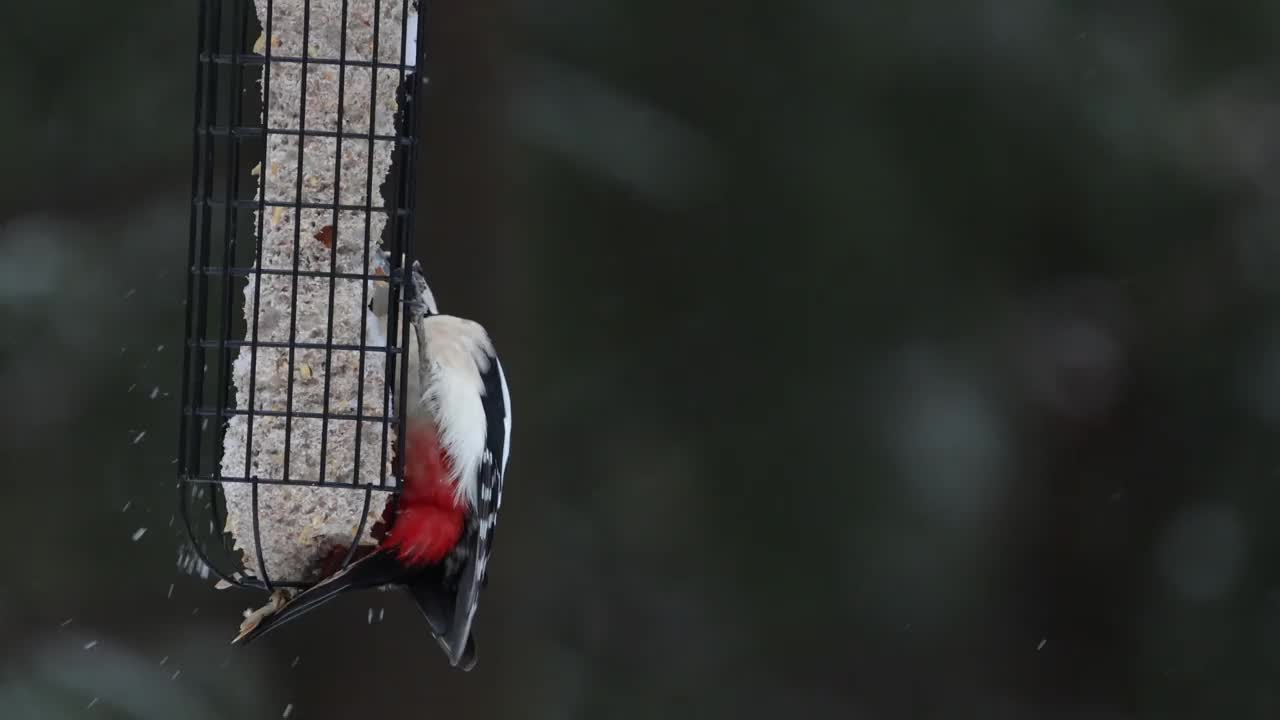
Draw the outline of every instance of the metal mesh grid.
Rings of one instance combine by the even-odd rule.
[[[413,15],[410,0],[372,0],[372,59],[348,58],[349,6],[358,0],[342,0],[338,58],[311,55],[312,8],[323,0],[296,0],[290,4],[301,7],[301,53],[273,56],[277,22],[299,20],[276,13],[281,0],[241,0],[199,0],[188,284],[178,463],[181,514],[197,556],[222,579],[241,586],[267,589],[310,586],[315,577],[272,577],[264,556],[259,508],[260,486],[324,487],[364,495],[357,528],[347,545],[341,566],[350,562],[365,531],[373,493],[397,494],[404,464],[393,443],[403,432],[402,405],[408,364],[398,361],[408,338],[399,314],[403,259],[412,258],[414,171],[417,149],[415,114],[421,82],[405,82],[421,64],[421,57],[408,57],[411,31],[420,36],[425,13]],[[251,486],[253,542],[258,577],[245,574],[227,531],[227,487],[233,483]],[[283,471],[279,477],[261,477],[252,470],[254,424],[271,418],[283,418]],[[327,324],[323,340],[298,338],[299,282],[309,279],[328,282]],[[261,337],[263,278],[288,278],[290,291],[287,337],[280,341]],[[255,400],[259,358],[267,352],[287,353],[288,379],[284,408],[263,408]],[[308,127],[308,72],[337,72],[337,126]],[[360,283],[360,342],[335,342],[335,290],[342,281]],[[333,196],[320,197],[304,188],[304,155],[317,137],[333,147]],[[306,369],[323,380],[323,406],[317,411],[294,407],[299,351],[323,351],[323,368]],[[280,197],[281,183],[267,184],[268,150],[273,136],[295,139],[297,159],[292,197]],[[292,267],[263,267],[264,221],[292,214]],[[298,422],[319,421],[319,472],[313,477],[291,476],[290,455],[302,452],[293,438]],[[271,118],[271,81],[281,68],[300,66],[301,78],[296,118]],[[330,382],[339,352],[358,357],[354,413],[331,408]],[[327,465],[331,432],[340,423],[354,423],[354,476],[336,478]],[[362,272],[340,271],[338,231],[355,218],[363,220]],[[383,3],[400,4],[399,62],[386,62],[378,46]],[[395,133],[377,132],[377,88],[390,71],[398,82]],[[388,292],[385,344],[369,345],[366,313],[372,286]],[[350,68],[364,68],[372,88],[367,117],[353,118],[347,113]],[[370,426],[380,429],[379,477],[360,477],[362,441]],[[351,189],[352,168],[343,168],[343,146],[356,143],[368,144],[362,186]],[[239,416],[247,426],[243,459],[222,457],[229,424]],[[310,270],[299,267],[305,244],[318,241],[329,250],[328,269]],[[380,397],[365,397],[367,356],[384,365],[385,390]],[[234,401],[233,360],[248,352],[247,397]],[[377,143],[391,144],[391,169],[382,188],[373,163]],[[330,224],[313,238],[303,231],[305,213],[331,215]],[[379,244],[389,251],[389,274],[376,273]],[[377,215],[386,217],[381,238],[373,230]],[[245,468],[241,473],[226,472],[223,464]]]

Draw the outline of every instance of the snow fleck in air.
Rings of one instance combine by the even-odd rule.
[[[165,346],[164,344],[157,345],[156,352],[161,352],[164,350]]]
[[[131,536],[132,541],[137,542],[144,536],[147,531],[147,527],[139,527]]]
[[[295,656],[291,664],[291,668],[296,668],[298,665],[300,661],[300,656]]]
[[[1047,642],[1047,637],[1043,637],[1038,644],[1036,648],[1037,652],[1038,651],[1042,650],[1045,646]]]
[[[371,625],[373,622],[373,617],[374,613],[373,608],[368,608],[367,623]]]
[[[170,656],[163,656],[159,662],[159,665],[164,666],[167,662]]]
[[[380,608],[378,618],[379,622],[382,622],[384,618],[385,614],[385,608]]]
[[[201,431],[206,431],[208,427],[209,421],[207,417],[202,420],[201,427]]]
[[[126,392],[131,393],[137,387],[137,383],[132,383],[128,388]]]
[[[179,677],[181,673],[181,669],[175,671],[175,673],[171,676],[171,680],[175,680]]]
[[[183,573],[194,575],[206,580],[209,578],[211,570],[195,553],[188,544],[184,544],[179,547],[178,554],[178,567]]]
[[[95,647],[99,642],[95,640],[87,643],[83,646],[83,650],[90,650]]]
[[[168,589],[167,599],[171,599],[173,596],[175,584],[171,583]]]
[[[66,627],[72,623],[73,622],[73,618],[68,618],[61,623],[60,622],[60,627]]]
[[[293,704],[289,702],[284,709],[282,714],[282,718],[289,718],[292,712],[293,708]]]
[[[131,500],[126,502],[124,506],[122,507],[121,512],[127,512],[131,506],[132,502]]]
[[[94,697],[88,704],[85,709],[92,709],[99,701],[99,697]]]
[[[155,400],[160,394],[160,389],[158,385],[153,388],[150,394],[149,399]]]
[[[147,435],[147,431],[143,430],[143,431],[139,432],[137,436],[133,439],[132,444],[136,445],[136,444],[140,443],[142,439]]]
[[[136,292],[136,288],[131,288],[123,295],[123,299],[127,299],[133,296]]]
[[[199,607],[195,607],[195,609],[194,607],[191,614],[194,616],[199,614]]]

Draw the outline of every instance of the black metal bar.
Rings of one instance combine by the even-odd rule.
[[[195,278],[197,286],[195,301],[195,324],[194,337],[204,341],[208,327],[208,276],[201,274]],[[208,265],[212,242],[212,214],[204,211],[200,221],[198,261],[200,265]],[[203,149],[204,174],[202,180],[202,192],[206,198],[213,193],[214,169],[214,143],[205,141]],[[216,121],[216,102],[218,81],[216,69],[211,67],[207,84],[208,100],[204,106],[203,120],[205,125]],[[211,0],[209,29],[210,33],[210,43],[214,48],[219,46],[221,36],[222,0]],[[191,399],[192,406],[203,405],[205,375],[207,364],[202,352],[198,360],[202,369]],[[203,434],[202,428],[194,428],[192,435],[191,451],[198,469],[201,463]]]
[[[230,53],[210,53],[204,52],[199,57],[199,62],[225,65],[237,62],[246,66],[261,65],[265,64],[265,58],[255,53],[245,53],[236,57]],[[307,57],[305,61],[313,65],[335,65],[340,66],[394,70],[400,67],[395,64],[361,60],[325,58],[313,58]],[[304,62],[304,57],[277,56],[273,58],[271,62],[299,64]]]
[[[184,352],[181,382],[181,405],[178,459],[178,493],[179,511],[187,533],[188,543],[203,561],[203,548],[196,538],[187,506],[188,478],[200,472],[198,455],[193,469],[188,453],[189,433],[200,432],[190,409],[193,357],[202,354],[201,349],[188,347]],[[197,246],[201,240],[197,233],[201,220],[200,206],[192,205],[189,222],[188,268],[196,265]],[[207,68],[197,62],[195,80],[193,125],[198,128],[204,113],[204,76]],[[184,338],[193,338],[196,279],[193,273],[188,275],[187,281]],[[193,132],[191,191],[194,196],[200,194],[200,159],[202,144],[206,141],[199,132]],[[197,44],[200,54],[205,51],[208,8],[208,0],[202,0],[199,5],[197,24]]]
[[[406,354],[397,374],[397,358],[409,350],[407,327],[400,316],[402,283],[392,283],[388,289],[388,314],[384,365],[384,374],[389,380],[383,394],[383,415],[391,416],[392,393],[396,393],[395,414],[399,416],[396,435],[398,448],[404,448],[406,404],[410,401],[406,383],[409,360]],[[380,450],[380,484],[386,485],[387,456],[390,451],[390,425],[382,427],[383,432]],[[397,243],[393,239],[391,273],[405,278],[405,268],[399,267],[403,254]],[[393,464],[397,465],[393,473],[396,488],[402,484],[404,465],[404,452],[397,452]],[[396,377],[394,384],[389,381]]]
[[[188,544],[202,563],[222,579],[230,583],[236,584],[240,582],[232,576],[222,571],[208,556],[204,549],[203,544],[197,541],[197,536],[191,522],[188,498],[203,481],[189,476],[178,483],[180,499],[179,506],[179,512],[188,535],[189,542]],[[222,481],[211,481],[220,485]]]
[[[234,277],[244,277],[250,275],[294,275],[293,270],[286,268],[268,268],[260,270],[255,268],[233,267],[226,270]],[[334,273],[333,278],[338,279],[360,280],[378,282],[389,280],[385,276],[375,275],[365,275],[357,273]],[[219,266],[209,266],[209,267],[194,269],[191,274],[201,273],[213,275],[221,275],[224,269]],[[324,271],[299,270],[297,274],[300,277],[322,277],[327,278],[331,275]]]
[[[234,552],[233,541],[226,529],[225,492],[218,492],[223,489],[219,482],[216,487],[211,489],[210,495],[212,519],[215,527],[219,529],[217,534],[222,540],[222,544],[225,551]]]
[[[226,348],[254,347],[283,349],[291,346],[302,349],[337,350],[342,351],[381,352],[385,346],[377,345],[365,345],[334,343],[306,342],[289,343],[284,341],[259,341],[256,345],[248,340],[228,340],[225,344]],[[223,347],[223,342],[206,340],[200,342],[199,347],[207,349],[219,349]],[[401,348],[394,348],[394,352],[398,353],[402,351]],[[189,347],[197,342],[193,340],[188,342]]]
[[[231,384],[231,357],[229,342],[233,308],[231,286],[231,277],[228,270],[235,265],[236,249],[235,245],[240,213],[234,207],[234,203],[227,203],[224,212],[224,254],[222,280],[221,350],[218,354],[218,407],[217,424],[214,436],[221,437],[221,431],[225,424],[225,418],[220,410],[228,404],[229,389]],[[240,160],[239,143],[228,143],[228,160],[226,184],[226,198],[233,199],[239,197],[240,181]],[[243,70],[237,62],[231,66],[233,78],[231,84],[233,90],[229,122],[239,122],[243,89]],[[232,42],[237,51],[243,47],[248,4],[242,1],[239,14],[232,10]],[[221,474],[221,463],[215,459],[214,468],[215,474]],[[236,23],[240,26],[237,32]]]
[[[407,52],[408,0],[402,0],[397,95],[403,93],[406,100],[411,96],[404,89],[405,67]],[[403,233],[406,217],[398,215],[389,219],[392,256],[407,258]],[[406,164],[407,155],[400,151],[398,159],[397,195],[395,205],[404,209],[404,179],[410,172]],[[386,485],[386,476],[389,428],[384,426],[381,447],[380,484]],[[384,373],[389,379],[397,375],[397,358],[390,351],[391,341],[388,337],[388,349],[384,356]],[[383,415],[389,415],[393,389],[407,387],[402,379],[393,386],[389,381],[383,395]],[[408,119],[413,111],[407,105],[398,117],[399,131],[407,130],[412,135],[412,129]],[[396,455],[399,472],[393,472],[393,480],[397,486],[402,482],[404,453],[400,452]],[[402,421],[397,426],[397,438],[404,438],[405,425]],[[406,408],[397,408],[397,413],[403,418],[407,416]],[[391,315],[389,310],[388,335],[392,334],[393,326],[390,321]],[[408,361],[407,357],[400,375],[406,375]],[[417,398],[409,399],[406,391],[404,402],[417,402]],[[406,440],[399,441],[399,448],[404,448]],[[400,277],[407,277],[402,268]],[[399,306],[399,297],[393,303]],[[397,322],[401,321],[396,312]]]
[[[190,403],[193,358],[200,350],[189,348],[184,354],[181,381],[181,407],[178,456],[179,460],[178,474],[180,478],[191,474],[190,460],[187,453],[189,441],[188,434],[194,425],[186,411]],[[193,273],[188,276],[186,299],[184,304],[185,312],[184,338],[193,338],[196,279]],[[197,245],[200,241],[197,231],[200,221],[200,206],[192,205],[189,221],[189,242],[187,268],[196,266]],[[204,80],[205,68],[197,62],[194,99],[195,117],[193,124],[198,127],[204,111]],[[193,196],[200,194],[200,153],[203,141],[199,133],[193,133],[193,140],[191,185]],[[200,52],[204,52],[206,45],[206,32],[208,0],[201,0],[197,23],[197,44]]]
[[[349,566],[366,527],[368,514],[370,509],[373,485],[365,484],[365,496],[362,510],[360,516],[360,521],[340,567],[345,568]],[[378,488],[382,491],[386,488]]]
[[[401,87],[405,94],[404,132],[416,138],[418,130],[417,110],[425,77],[426,53],[426,9],[420,1],[418,8],[414,70],[410,76],[412,80],[412,88],[405,87],[403,70],[401,77]],[[415,208],[416,202],[416,165],[420,144],[416,142],[406,147],[406,157],[401,170],[401,179],[408,178],[408,186],[402,195],[399,207],[405,211],[407,228],[402,239],[404,257],[415,257],[414,246],[416,222]],[[409,402],[417,402],[418,398],[409,398],[407,392],[409,363],[407,358],[401,365],[398,387],[402,404]],[[403,486],[405,467],[405,452],[397,452],[395,480],[397,488]],[[408,410],[397,410],[398,418],[397,436],[403,438],[406,432]],[[409,325],[404,323],[401,347],[409,347]],[[407,59],[407,41],[402,30],[402,67]],[[395,369],[396,358],[388,352],[388,361],[390,368]],[[403,22],[407,26],[407,13]]]
[[[321,436],[319,466],[319,476],[322,483],[325,479],[328,442],[328,418],[330,407],[330,399],[332,360],[332,347],[334,328],[336,282],[333,277],[337,272],[337,252],[339,244],[342,156],[342,132],[344,128],[346,66],[343,61],[338,68],[338,112],[336,124],[338,135],[335,141],[334,205],[332,219],[332,226],[329,288],[325,358],[325,375],[323,393],[323,417],[321,421]],[[343,0],[341,9],[340,58],[345,62],[346,56],[348,11],[348,0]],[[363,305],[360,309],[363,316],[365,309]],[[357,434],[356,443],[361,441]],[[361,337],[361,344],[367,338]]]
[[[288,209],[335,209],[347,211],[364,211],[367,206],[359,204],[342,204],[336,206],[328,203],[308,202],[265,201],[265,207],[280,207]],[[238,199],[231,201],[196,197],[192,199],[195,205],[217,209],[222,209],[226,204],[231,204],[240,209],[250,209],[258,207],[259,203],[256,199],[252,200]],[[395,209],[384,206],[378,206],[371,209],[380,212],[395,213],[403,215],[405,211],[401,209]]]
[[[311,411],[292,411],[256,409],[248,410],[226,407],[221,410],[225,415],[254,415],[262,417],[284,417],[289,416],[306,419],[321,419],[326,417],[323,413]],[[358,416],[350,413],[330,413],[327,417],[332,420],[368,422],[380,422],[394,420],[395,416],[386,416],[362,414]],[[198,417],[212,417],[217,415],[217,408],[199,407],[194,410],[193,414]]]
[[[260,537],[259,492],[260,480],[251,477],[250,481],[252,500],[252,519],[254,542],[259,571],[262,577],[262,581],[266,589],[271,590],[273,586],[268,570]],[[287,464],[285,469],[287,477]]]
[[[317,480],[308,480],[253,477],[249,478],[224,475],[217,478],[210,476],[201,475],[189,478],[183,482],[190,485],[211,485],[218,486],[228,484],[251,484],[285,486],[312,487],[339,490],[372,488],[372,490],[394,494],[399,491],[391,487],[384,487],[371,483],[358,483],[342,481],[329,481],[322,483]]]
[[[309,138],[332,137],[343,137],[349,139],[370,139],[370,135],[366,133],[316,129],[304,129],[234,126],[212,126],[196,130],[199,134],[217,137],[230,137],[236,139],[255,139],[270,135],[300,136]],[[375,134],[371,138],[376,141],[404,144],[411,144],[417,141],[410,137],[397,135]]]
[[[366,205],[363,262],[363,272],[369,274],[373,196],[373,158],[375,150],[374,134],[376,130],[378,110],[377,96],[378,70],[374,69],[370,71],[371,79],[369,131],[369,141],[366,171]],[[365,353],[359,353],[358,358],[356,415],[363,415],[364,391]],[[376,61],[379,57],[381,0],[374,0],[374,13],[371,58]],[[361,422],[357,420],[355,431],[356,441],[354,452],[354,482],[359,480],[362,443],[360,441],[362,431]],[[362,343],[367,337],[367,313],[362,311],[360,326]],[[362,284],[361,309],[368,306],[368,283]],[[390,321],[392,304],[389,290],[388,320]]]
[[[251,323],[251,343],[248,400],[247,405],[244,477],[252,477],[252,454],[256,384],[257,350],[260,314],[261,280],[260,275],[254,283],[253,317]],[[273,0],[267,0],[264,33],[266,62],[263,73],[263,102],[262,115],[264,127],[269,127],[271,97],[270,93],[272,36],[274,14]],[[261,267],[264,241],[265,197],[265,175],[270,147],[270,139],[264,139],[261,159],[258,194],[259,200],[257,232],[255,238],[255,266]],[[258,504],[255,484],[252,508],[256,547],[259,565],[265,586],[270,589],[271,585],[258,538]]]
[[[244,578],[228,580],[242,589],[272,591],[279,588],[300,589],[306,589],[315,585],[315,581],[283,581],[277,580],[272,582],[269,586],[256,579],[248,577],[242,577]]]
[[[298,274],[301,252],[301,208],[296,208],[294,216],[293,273],[290,294],[290,322],[288,358],[288,378],[286,382],[286,410],[284,434],[283,471],[285,479],[289,477],[292,446],[292,419],[296,350],[298,310],[297,306],[299,279]],[[306,123],[308,65],[304,59],[309,50],[311,6],[309,0],[303,0],[303,28],[302,45],[304,56],[300,74],[299,128],[305,131]],[[301,201],[303,194],[303,181],[305,162],[305,135],[298,138],[295,198]]]

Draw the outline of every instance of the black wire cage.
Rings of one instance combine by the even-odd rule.
[[[407,329],[401,318],[402,270],[413,255],[415,165],[418,145],[415,116],[422,84],[420,43],[426,13],[409,0],[199,0],[191,215],[178,470],[181,514],[197,567],[236,585],[257,589],[306,588],[318,580],[320,561],[343,568],[375,532],[380,509],[395,502],[404,470],[395,439],[403,433]]]

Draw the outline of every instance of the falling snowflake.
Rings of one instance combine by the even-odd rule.
[[[211,569],[187,544],[179,545],[178,554],[178,567],[183,572],[207,580],[211,574]]]

